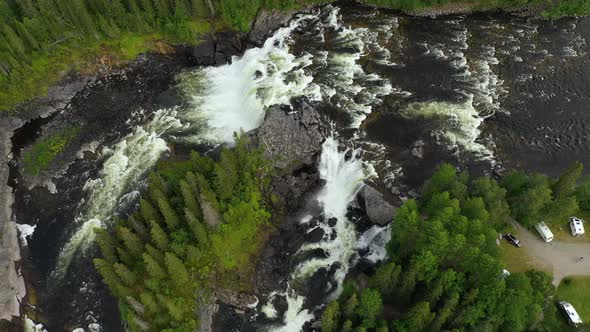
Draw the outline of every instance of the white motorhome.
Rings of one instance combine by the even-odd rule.
[[[574,217],[570,217],[570,226],[571,232],[573,236],[580,236],[584,235],[585,232],[583,222],[580,218]]]
[[[559,305],[566,316],[567,319],[570,324],[574,325],[578,325],[583,323],[583,322],[577,312],[574,308],[570,303],[565,301],[560,301]]]
[[[553,239],[553,234],[549,228],[544,222],[541,222],[537,224],[536,223],[535,228],[545,242],[551,242]]]

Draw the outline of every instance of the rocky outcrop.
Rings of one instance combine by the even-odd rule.
[[[258,13],[248,37],[248,42],[254,46],[261,46],[270,35],[274,31],[286,25],[297,11],[298,10],[271,10],[261,9]]]
[[[368,218],[371,222],[382,226],[387,224],[393,220],[396,211],[396,207],[386,200],[383,194],[373,187],[367,184],[359,193],[359,206],[364,209]]]
[[[257,297],[253,295],[240,292],[236,292],[231,290],[224,289],[216,291],[216,296],[218,300],[235,308],[242,310],[246,310],[255,307],[259,301]]]
[[[288,173],[305,165],[315,165],[315,161],[321,150],[321,145],[327,134],[327,130],[324,125],[319,114],[306,102],[295,103],[292,109],[282,106],[275,106],[268,110],[266,117],[262,125],[258,128],[257,133],[258,142],[265,150],[268,156],[274,160],[276,167]]]
[[[241,55],[245,49],[244,35],[238,32],[232,31],[223,31],[212,35],[206,36],[204,40],[195,46],[187,49],[187,56],[190,63],[194,65],[200,66],[223,65],[231,61],[232,57],[235,56]]]
[[[8,185],[9,168],[8,164],[11,157],[11,143],[10,139],[13,132],[14,126],[18,126],[20,122],[13,119],[4,118],[0,120],[0,320],[11,320],[16,317],[20,316],[20,302],[26,293],[26,290],[23,277],[17,272],[16,263],[21,259],[20,252],[20,248],[18,243],[16,223],[12,219],[12,204],[14,200],[14,196],[11,189]]]

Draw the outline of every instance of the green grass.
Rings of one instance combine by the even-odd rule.
[[[69,127],[59,132],[43,138],[34,144],[31,149],[28,150],[23,154],[22,159],[24,172],[29,175],[38,175],[43,170],[62,152],[69,142],[79,134],[79,128],[73,127]]]
[[[567,277],[562,280],[557,290],[556,299],[559,301],[563,300],[571,303],[578,313],[583,321],[590,321],[590,277]]]

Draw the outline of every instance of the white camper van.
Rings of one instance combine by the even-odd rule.
[[[553,234],[546,224],[543,222],[541,222],[537,224],[536,223],[535,228],[538,232],[545,242],[551,242],[553,239]]]
[[[560,301],[559,305],[566,316],[567,319],[569,324],[576,326],[583,323],[583,322],[574,307],[569,303],[565,301]]]
[[[573,236],[580,236],[584,235],[585,232],[583,222],[580,218],[574,217],[570,217],[570,226],[571,232]]]

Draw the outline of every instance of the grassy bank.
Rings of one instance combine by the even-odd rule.
[[[32,148],[23,153],[22,157],[23,169],[29,175],[37,175],[50,164],[72,139],[76,137],[79,132],[79,128],[73,127],[67,127],[56,133],[48,136],[35,143]]]

